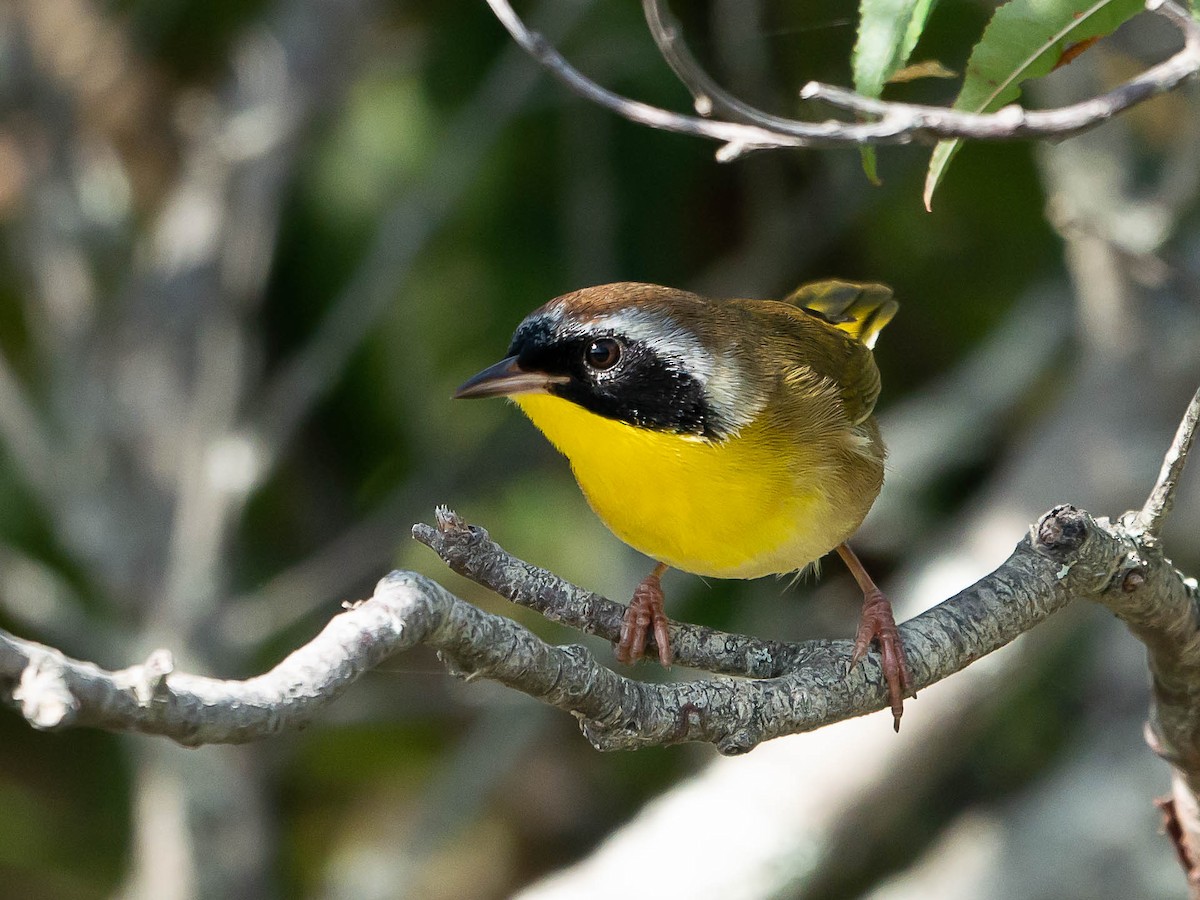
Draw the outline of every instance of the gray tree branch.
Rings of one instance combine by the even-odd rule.
[[[1159,554],[1159,537],[1163,523],[1170,512],[1181,474],[1200,422],[1200,390],[1193,397],[1169,449],[1153,491],[1140,511],[1126,515],[1131,531],[1141,542],[1130,545],[1113,582],[1121,589],[1107,592],[1101,600],[1147,648],[1152,688],[1152,705],[1146,731],[1147,742],[1172,768],[1172,796],[1164,805],[1169,820],[1168,828],[1188,877],[1191,898],[1200,898],[1200,601],[1196,580],[1177,573],[1178,589],[1148,597],[1139,596],[1145,581],[1146,553]]]
[[[771,115],[731,96],[712,81],[685,48],[676,22],[661,1],[644,0],[648,23],[661,53],[692,94],[699,117],[673,112],[621,96],[595,83],[574,68],[542,35],[528,28],[506,0],[486,0],[496,16],[521,47],[573,92],[631,121],[664,130],[720,141],[717,158],[725,162],[749,151],[772,148],[903,144],[919,139],[964,138],[993,141],[1026,138],[1064,138],[1092,129],[1132,106],[1172,89],[1200,71],[1200,24],[1171,0],[1147,0],[1146,8],[1167,17],[1184,34],[1184,47],[1176,54],[1104,94],[1082,102],[1052,110],[1029,111],[1013,104],[993,113],[977,114],[940,107],[878,101],[835,86],[811,82],[800,91],[803,99],[822,100],[843,110],[874,118],[871,122],[803,121]],[[706,118],[718,110],[728,119]]]
[[[69,658],[55,650],[0,632],[0,688],[31,725],[45,729],[84,726],[164,735],[187,745],[246,742],[304,725],[364,673],[396,652],[421,644],[436,648],[456,675],[491,678],[577,716],[588,739],[599,749],[623,749],[697,741],[713,743],[723,753],[741,753],[772,737],[806,731],[883,708],[887,699],[876,658],[848,672],[850,641],[812,641],[799,645],[753,645],[792,659],[792,667],[776,677],[753,679],[717,675],[705,680],[653,685],[624,677],[603,666],[583,646],[552,647],[512,620],[483,612],[417,574],[395,571],[380,582],[372,598],[335,617],[318,636],[262,676],[243,681],[226,681],[175,671],[168,651],[156,651],[146,663],[113,673]],[[1045,515],[1004,564],[974,585],[902,626],[915,684],[921,690],[1010,641],[1079,596],[1129,607],[1181,609],[1195,601],[1195,583],[1185,581],[1140,529],[1095,518],[1071,506],[1058,506]],[[516,561],[449,512],[437,517],[444,542],[422,529],[417,530],[451,559],[464,552],[477,562],[460,568],[492,583],[518,601],[533,598],[547,615],[610,636],[615,604],[563,583],[546,572]],[[714,643],[732,636],[674,626],[681,656],[698,663]]]
[[[1151,536],[1158,537],[1166,518],[1170,513],[1177,488],[1200,421],[1200,390],[1193,397],[1178,428],[1172,443],[1165,456],[1161,470],[1155,485],[1143,508],[1137,514],[1137,524]]]

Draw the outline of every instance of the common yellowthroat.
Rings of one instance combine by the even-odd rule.
[[[881,380],[870,348],[899,307],[884,285],[825,281],[803,286],[783,300],[712,300],[681,290],[641,283],[618,283],[582,289],[551,300],[519,323],[505,359],[470,378],[456,391],[455,398],[510,397],[566,458],[592,509],[619,538],[659,563],[638,587],[626,614],[616,656],[626,663],[642,657],[651,630],[663,666],[672,662],[660,578],[668,567],[720,578],[752,578],[801,570],[836,548],[863,590],[864,602],[853,654],[855,664],[878,639],[896,729],[911,682],[891,607],[845,542],[856,531],[882,488],[885,450],[873,412]]]

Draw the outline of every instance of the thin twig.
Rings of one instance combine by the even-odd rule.
[[[773,115],[744,102],[717,84],[698,62],[683,39],[682,27],[664,0],[643,0],[643,10],[649,30],[661,55],[692,95],[696,112],[706,118],[716,115],[721,115],[737,121],[783,131],[795,124],[794,120]]]
[[[613,642],[619,640],[625,605],[572,585],[551,572],[515,558],[489,537],[487,530],[467,523],[446,507],[438,507],[435,527],[420,523],[412,527],[413,538],[435,551],[453,571],[520,605],[534,610],[548,619]],[[815,644],[764,640],[696,625],[672,622],[669,629],[676,664],[705,671],[758,678],[775,678],[804,661],[804,656],[813,651]],[[656,646],[651,635],[647,645],[652,649]]]
[[[539,34],[529,29],[506,0],[487,0],[493,12],[521,47],[575,93],[634,122],[669,131],[721,141],[718,159],[726,161],[748,151],[769,148],[901,144],[917,139],[964,138],[996,141],[1035,137],[1067,137],[1087,131],[1134,105],[1174,88],[1200,70],[1200,25],[1171,0],[1147,0],[1146,8],[1169,18],[1184,34],[1184,47],[1172,57],[1098,97],[1056,110],[1028,111],[1012,105],[993,113],[977,114],[939,107],[878,101],[842,88],[811,82],[802,89],[801,98],[823,100],[845,110],[876,117],[877,121],[858,123],[836,121],[812,122],[776,117],[731,97],[708,77],[683,46],[676,24],[662,5],[645,0],[647,17],[661,52],[697,101],[697,108],[705,115],[719,104],[733,121],[705,118],[672,112],[621,96],[593,82],[568,63],[556,49]]]
[[[1171,445],[1166,454],[1156,483],[1143,508],[1138,512],[1137,519],[1143,530],[1152,537],[1158,537],[1172,507],[1176,490],[1194,440],[1197,427],[1200,422],[1200,390],[1198,390],[1187,408]]]
[[[823,123],[791,122],[787,131],[748,124],[706,119],[672,112],[616,94],[590,80],[576,69],[540,34],[529,29],[506,0],[487,0],[493,12],[521,47],[575,93],[631,121],[668,131],[716,140],[726,144],[717,154],[720,159],[727,160],[750,150],[780,147],[808,147],[871,143],[908,143],[913,136],[888,123],[849,124],[833,121]]]

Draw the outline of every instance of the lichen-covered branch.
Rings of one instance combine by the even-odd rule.
[[[1184,35],[1184,46],[1178,53],[1100,96],[1059,109],[1029,111],[1013,104],[993,113],[977,114],[940,107],[878,101],[842,88],[811,82],[801,90],[802,99],[821,100],[874,121],[859,122],[795,120],[772,115],[745,103],[719,88],[695,61],[683,43],[676,22],[663,2],[643,0],[650,29],[665,59],[692,94],[699,116],[677,113],[623,97],[591,81],[571,65],[544,37],[528,28],[506,0],[487,0],[490,8],[520,46],[573,92],[631,121],[659,129],[720,141],[719,160],[728,160],[748,151],[770,148],[902,144],[918,139],[961,138],[996,141],[1024,138],[1063,138],[1081,133],[1154,96],[1173,89],[1200,71],[1200,24],[1171,0],[1147,0],[1146,7],[1169,18]],[[717,112],[727,118],[707,118]]]
[[[699,680],[654,685],[618,675],[581,646],[552,646],[509,618],[485,613],[420,575],[396,571],[380,581],[373,596],[334,618],[318,636],[263,675],[244,681],[225,681],[176,671],[168,651],[156,651],[145,664],[113,673],[0,631],[0,692],[35,728],[52,729],[78,725],[165,735],[185,744],[245,742],[302,726],[365,672],[396,652],[421,644],[436,648],[455,674],[493,679],[577,716],[587,737],[598,749],[628,749],[700,740],[726,753],[742,753],[771,738],[813,729],[883,708],[888,698],[874,654],[862,666],[849,667],[850,641],[768,642],[674,623],[671,636],[682,662],[715,670],[771,677],[738,677],[722,674]],[[972,586],[901,626],[914,686],[919,690],[947,677],[1027,631],[1075,598],[1091,599],[1112,609],[1149,648],[1155,703],[1151,724],[1152,744],[1176,768],[1176,810],[1194,805],[1200,778],[1200,619],[1196,582],[1176,571],[1138,511],[1111,523],[1067,505],[1046,513],[1002,565]],[[553,619],[611,639],[617,635],[622,607],[517,559],[448,510],[438,509],[437,527],[417,526],[413,533],[462,573]],[[1154,493],[1167,510],[1190,446],[1198,399],[1189,408]],[[1193,817],[1180,823],[1184,844],[1199,847],[1200,826]]]
[[[78,725],[165,735],[185,744],[250,741],[304,725],[366,671],[390,655],[421,643],[437,649],[456,674],[493,679],[577,715],[589,740],[600,749],[627,749],[692,741],[710,742],[726,753],[746,752],[764,739],[808,730],[883,708],[887,699],[875,658],[848,672],[850,641],[812,641],[783,652],[798,664],[775,678],[750,679],[725,676],[667,684],[648,684],[622,676],[600,664],[586,648],[550,646],[511,619],[485,613],[417,574],[396,572],[381,580],[372,598],[335,617],[317,637],[265,674],[242,682],[220,680],[174,671],[169,654],[160,650],[146,664],[113,673],[0,632],[0,689],[35,727],[50,729]],[[1066,506],[1049,512],[1000,568],[963,592],[901,626],[918,690],[951,674],[1023,633],[1076,597],[1108,594],[1137,541],[1123,529]],[[602,620],[612,612],[608,602],[565,585],[543,571],[519,563],[451,515],[442,514],[446,535],[474,535],[475,572],[507,570],[508,592],[518,599],[548,588],[574,600],[592,598]],[[1145,597],[1177,593],[1183,581],[1162,556],[1148,553],[1137,589]],[[588,607],[566,604],[559,618],[583,621]]]
[[[1163,805],[1168,818],[1167,833],[1172,837],[1187,874],[1192,898],[1200,898],[1200,598],[1196,580],[1177,572],[1149,593],[1145,592],[1149,567],[1170,567],[1158,538],[1173,501],[1200,419],[1200,390],[1192,398],[1164,460],[1157,482],[1142,510],[1126,515],[1123,546],[1108,589],[1095,598],[1126,623],[1131,631],[1147,648],[1152,687],[1152,703],[1146,738],[1153,749],[1173,767],[1172,798]]]
[[[451,569],[519,605],[532,609],[548,619],[614,642],[619,639],[625,605],[578,587],[545,570],[514,557],[492,540],[485,529],[469,524],[444,506],[436,510],[436,527],[421,523],[413,527],[413,537],[435,551]],[[708,672],[770,679],[807,662],[806,654],[812,652],[812,644],[767,640],[713,629],[706,626],[672,622],[669,629],[675,663]],[[656,647],[651,634],[647,646]]]

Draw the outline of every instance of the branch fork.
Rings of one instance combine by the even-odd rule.
[[[885,708],[887,699],[876,655],[848,672],[851,641],[769,642],[694,625],[670,625],[679,664],[720,671],[706,680],[652,685],[625,677],[598,663],[586,647],[549,645],[510,619],[485,613],[417,574],[397,571],[382,579],[371,598],[334,617],[321,633],[266,674],[238,683],[174,671],[168,654],[156,652],[142,665],[112,673],[0,632],[0,684],[15,683],[9,697],[33,726],[48,729],[79,725],[166,735],[182,743],[243,742],[304,725],[364,672],[393,654],[421,643],[434,647],[460,676],[491,678],[578,716],[585,735],[598,749],[627,749],[692,741],[712,742],[724,753],[742,753],[763,741]],[[1120,529],[1070,506],[1052,509],[1000,568],[960,594],[901,626],[917,690],[922,689],[1008,642],[1080,595],[1128,598],[1129,574],[1136,568],[1141,579],[1134,594],[1188,591],[1186,583],[1156,551],[1146,551]],[[435,527],[418,525],[413,532],[455,568],[515,601],[545,609],[548,617],[612,640],[619,630],[622,605],[582,590],[505,553],[482,531],[442,508]]]
[[[843,111],[871,119],[859,122],[798,120],[774,115],[740,100],[716,84],[693,57],[682,38],[682,30],[664,0],[642,0],[646,21],[661,55],[692,95],[696,116],[658,108],[611,92],[577,71],[541,34],[531,30],[505,0],[487,0],[489,7],[519,46],[570,90],[628,120],[659,129],[719,141],[717,160],[727,162],[756,149],[884,145],[958,138],[993,141],[1038,138],[1062,139],[1088,131],[1131,107],[1173,89],[1200,72],[1200,24],[1172,0],[1146,0],[1146,10],[1166,17],[1183,34],[1184,46],[1176,54],[1109,91],[1085,101],[1057,109],[1030,111],[1012,104],[992,113],[971,113],[943,107],[881,101],[835,86],[810,81],[800,92],[801,99],[823,101]]]
[[[168,652],[156,651],[141,665],[113,673],[0,630],[0,694],[35,728],[50,730],[81,726],[163,735],[185,745],[246,742],[305,726],[367,671],[394,654],[421,644],[434,648],[459,677],[492,679],[574,715],[591,744],[602,751],[707,741],[724,754],[741,754],[771,738],[805,731],[885,708],[888,698],[876,654],[850,669],[851,640],[767,641],[699,626],[670,623],[677,663],[715,673],[706,679],[654,684],[628,678],[601,664],[583,646],[552,646],[509,618],[486,613],[415,572],[393,572],[379,582],[372,597],[333,617],[320,633],[265,674],[243,681],[226,681],[177,671]],[[1163,555],[1159,537],[1200,419],[1198,391],[1163,465],[1163,471],[1144,508],[1112,522],[1066,504],[1042,516],[1003,564],[977,583],[900,626],[916,690],[923,689],[1016,638],[1074,600],[1084,598],[1110,608],[1147,647],[1152,678],[1151,746],[1173,766],[1174,808],[1185,846],[1200,847],[1200,819],[1179,812],[1195,808],[1200,782],[1200,596],[1195,579],[1187,578]],[[548,618],[612,641],[618,636],[624,607],[509,555],[484,532],[442,506],[433,525],[415,525],[413,536],[436,551],[451,568]]]

